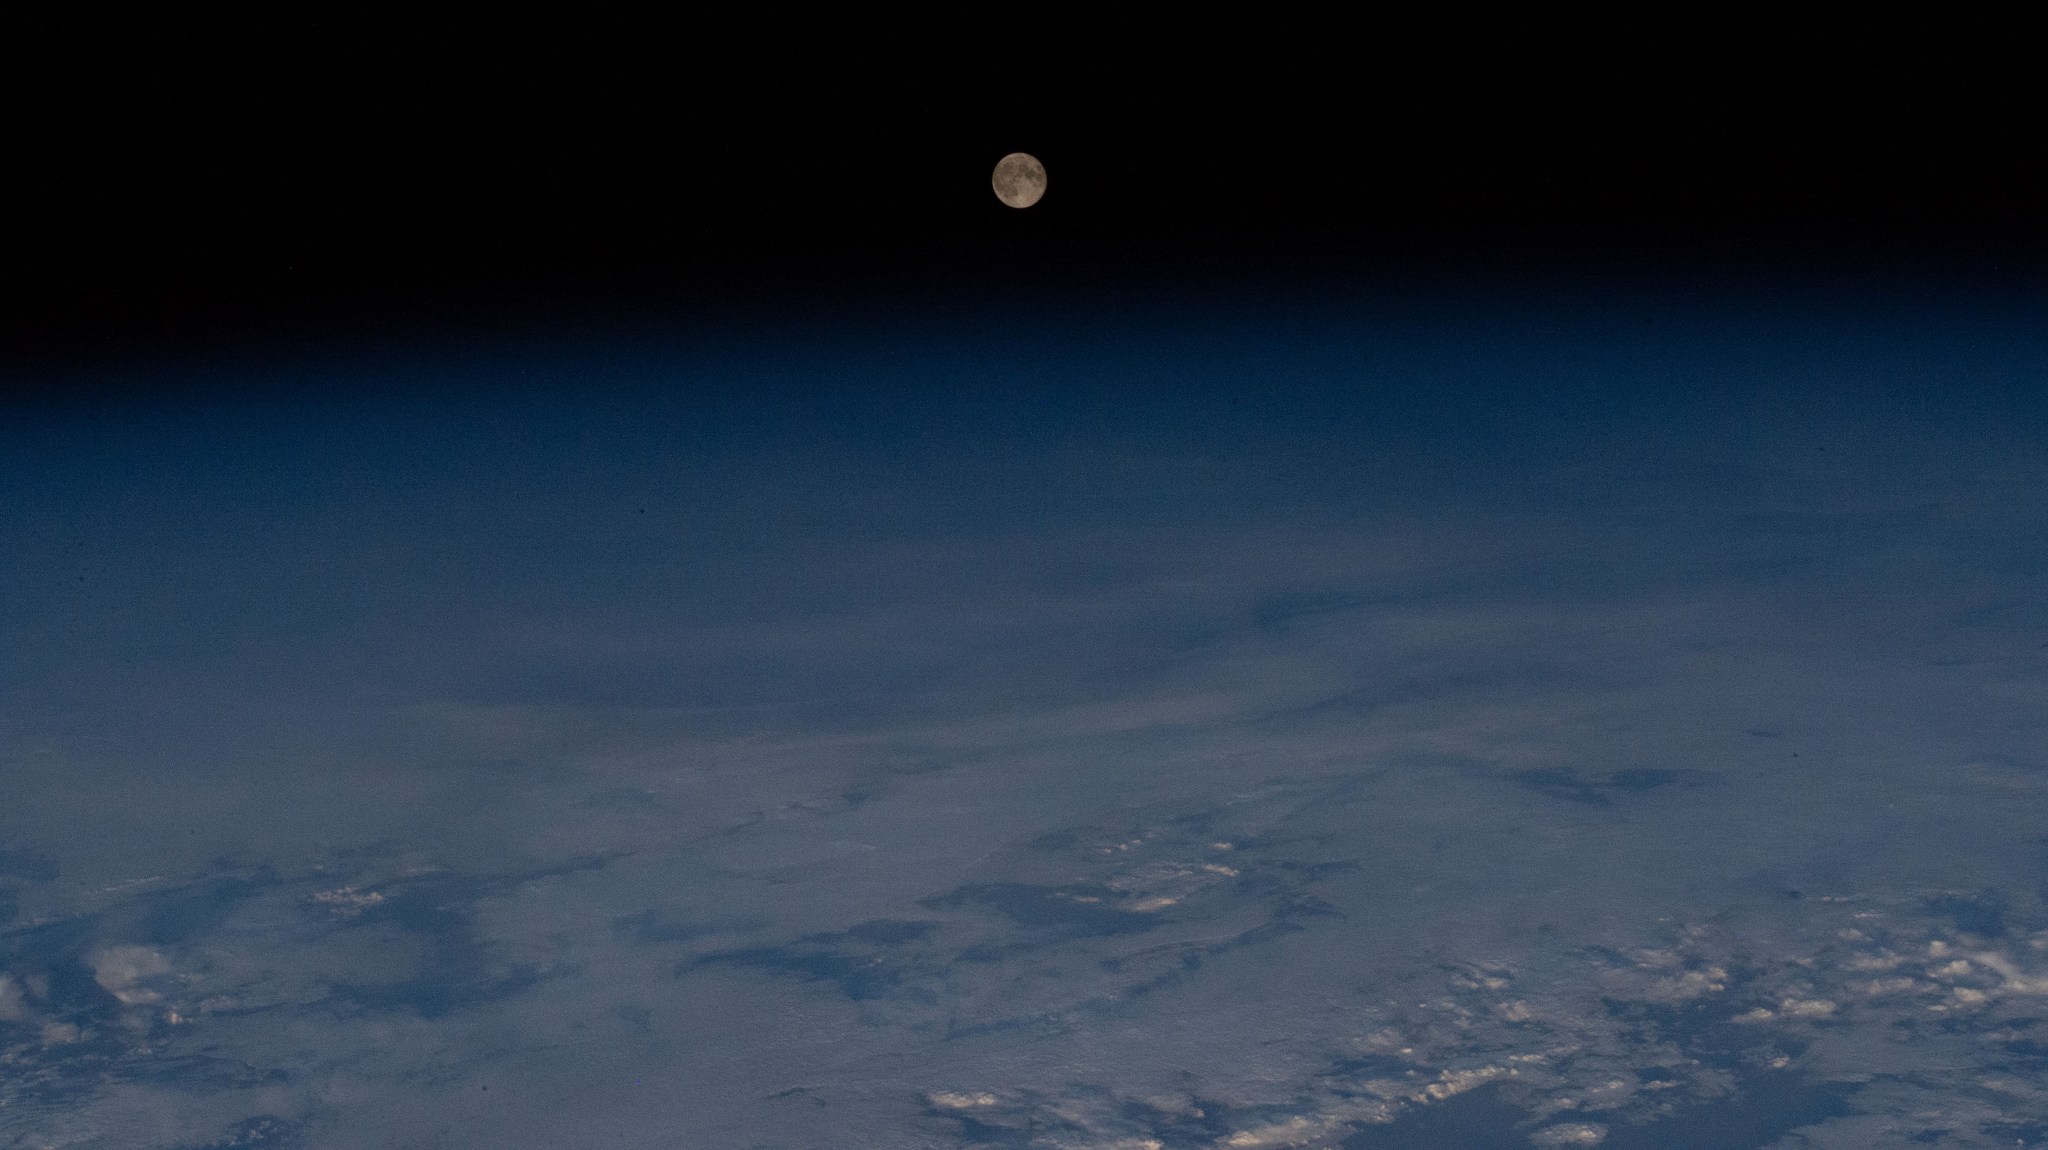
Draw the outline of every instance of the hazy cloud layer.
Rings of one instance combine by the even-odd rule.
[[[2048,598],[2048,420],[2014,399],[2048,362],[2033,328],[1992,318],[1931,317],[1917,328],[1710,317],[1683,324],[1569,316],[1469,324],[1429,319],[978,349],[965,337],[729,360],[554,360],[556,398],[399,398],[210,409],[178,418],[28,423],[0,432],[1,569],[0,1147],[723,1146],[1313,1147],[2010,1146],[2048,1140]],[[734,392],[673,398],[723,371]]]

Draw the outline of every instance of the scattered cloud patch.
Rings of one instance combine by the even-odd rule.
[[[354,916],[366,909],[383,903],[387,897],[380,891],[362,891],[353,885],[315,892],[309,897],[315,902],[327,907],[339,916]]]
[[[99,986],[127,1007],[162,1002],[163,994],[148,983],[170,971],[170,962],[154,948],[138,945],[116,945],[92,952],[86,960]]]
[[[1529,1141],[1538,1147],[1551,1148],[1598,1146],[1607,1139],[1607,1126],[1595,1123],[1565,1123],[1540,1129],[1530,1134]]]

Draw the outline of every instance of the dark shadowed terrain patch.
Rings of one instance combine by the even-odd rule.
[[[2048,1073],[2048,1024],[2048,1019],[2028,1017],[2012,1019],[1996,1034],[1991,1036],[1998,1044],[1998,1048],[2012,1060],[2010,1064],[1997,1067],[2006,1071],[2034,1074]]]
[[[619,937],[645,943],[678,942],[687,941],[712,933],[718,928],[706,923],[694,921],[671,922],[660,920],[652,909],[631,915],[618,917],[611,922],[613,933]]]
[[[141,941],[156,944],[177,944],[217,930],[238,905],[265,888],[277,885],[277,876],[265,874],[245,877],[223,877],[154,893],[145,900],[145,906],[136,927]]]
[[[1569,771],[1557,769],[1526,769],[1508,772],[1507,777],[1514,782],[1549,797],[1588,805],[1605,806],[1612,801],[1599,787]]]
[[[289,1082],[293,1078],[286,1070],[260,1068],[239,1059],[206,1055],[176,1055],[158,1054],[153,1057],[122,1062],[110,1069],[110,1080],[147,1082],[189,1094],[203,1094]]]
[[[984,1122],[971,1115],[928,1106],[924,1112],[926,1118],[946,1123],[955,1127],[963,1145],[978,1147],[997,1146],[1026,1147],[1032,1144],[1036,1136],[1031,1129],[1005,1126]]]
[[[1278,630],[1297,620],[1358,610],[1373,605],[1376,601],[1362,596],[1327,593],[1302,592],[1273,594],[1262,597],[1253,609],[1254,625],[1265,630]]]
[[[48,980],[48,1009],[64,1017],[95,1018],[112,1013],[117,1005],[111,995],[98,985],[84,961],[102,926],[97,916],[84,916],[13,931],[0,936],[0,967],[17,976],[40,976]]]
[[[180,1147],[179,1150],[284,1150],[302,1143],[303,1125],[272,1115],[259,1115],[240,1122],[222,1138],[208,1143]]]
[[[1170,1150],[1190,1150],[1214,1146],[1230,1135],[1228,1116],[1231,1108],[1223,1102],[1213,1099],[1196,1098],[1189,1109],[1168,1111],[1138,1099],[1125,1099],[1120,1106],[1124,1117],[1134,1121]]]
[[[1987,1124],[1982,1127],[1982,1133],[1999,1145],[2011,1145],[2017,1148],[2035,1147],[2048,1142],[2048,1123],[2027,1122],[2019,1123],[2006,1123],[2001,1122]]]
[[[1045,886],[1017,883],[968,884],[946,894],[921,900],[921,905],[936,909],[976,906],[994,910],[1022,926],[1079,936],[1102,936],[1143,932],[1159,926],[1160,917],[1126,910],[1112,904],[1117,893],[1099,884],[1074,884],[1063,886]]]
[[[0,849],[0,877],[20,879],[28,881],[53,881],[60,871],[54,861],[42,854],[27,850]]]
[[[1602,1150],[1750,1150],[1769,1145],[1791,1131],[1849,1113],[1848,1099],[1856,1087],[1839,1083],[1813,1083],[1788,1073],[1757,1071],[1740,1075],[1737,1090],[1726,1098],[1691,1106],[1668,1118],[1641,1125],[1609,1125]],[[1362,1127],[1343,1141],[1348,1150],[1523,1150],[1530,1145],[1528,1116],[1491,1086],[1437,1104],[1411,1109],[1393,1124]],[[1599,1122],[1603,1115],[1589,1112],[1580,1121]]]
[[[1643,793],[1675,785],[1697,787],[1708,783],[1714,779],[1712,772],[1650,768],[1631,768],[1600,775],[1555,768],[1512,770],[1505,776],[1515,783],[1550,797],[1591,806],[1609,806],[1618,796]]]
[[[2002,937],[2008,932],[2005,920],[2005,900],[1997,891],[1987,891],[1975,896],[1948,895],[1931,899],[1928,904],[1929,913],[1950,919],[1958,931],[1989,939]]]
[[[1602,1147],[1609,1150],[1666,1150],[1672,1146],[1705,1150],[1747,1150],[1766,1145],[1794,1129],[1850,1112],[1847,1100],[1857,1087],[1849,1084],[1811,1081],[1792,1071],[1761,1068],[1765,1055],[1775,1052],[1797,1057],[1805,1047],[1781,1034],[1769,1035],[1729,1020],[1739,1011],[1740,995],[1675,1004],[1607,1001],[1611,1015],[1634,1023],[1644,1044],[1671,1042],[1688,1055],[1734,1076],[1737,1085],[1733,1095],[1684,1108],[1662,1120],[1642,1125],[1612,1125]],[[1739,986],[1751,973],[1737,969],[1729,981]]]
[[[837,935],[820,936],[827,938],[843,938],[878,946],[897,945],[917,941],[929,935],[939,925],[935,922],[906,920],[873,920],[855,925]]]
[[[571,860],[556,867],[511,875],[478,877],[438,874],[384,887],[385,900],[362,911],[357,923],[394,925],[423,941],[426,954],[412,977],[388,982],[337,984],[333,989],[335,1000],[365,1009],[409,1011],[429,1019],[511,997],[546,978],[565,972],[529,964],[502,962],[474,923],[480,900],[507,892],[536,879],[604,867],[607,860],[599,856]]]
[[[1669,770],[1641,768],[1618,771],[1608,777],[1607,786],[1621,791],[1636,792],[1652,790],[1677,781],[1681,778],[1680,772]]]
[[[1640,1126],[1611,1126],[1602,1150],[1749,1150],[1773,1144],[1791,1131],[1850,1113],[1848,1100],[1857,1088],[1845,1083],[1815,1083],[1786,1072],[1756,1071],[1740,1075],[1734,1095],[1683,1109],[1670,1118]]]
[[[923,1000],[931,997],[928,991],[904,987],[912,966],[905,957],[888,953],[892,949],[917,943],[937,928],[935,923],[921,921],[877,920],[859,924],[845,931],[806,936],[786,945],[744,948],[718,952],[683,962],[676,970],[678,976],[706,966],[721,965],[752,969],[814,982],[832,982],[848,1000],[863,1001],[904,994]]]

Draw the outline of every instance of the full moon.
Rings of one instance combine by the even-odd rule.
[[[1018,152],[1004,156],[995,167],[992,177],[992,187],[997,198],[1010,207],[1021,209],[1030,207],[1042,198],[1048,185],[1045,167],[1034,157],[1026,153]]]

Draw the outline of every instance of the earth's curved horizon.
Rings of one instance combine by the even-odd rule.
[[[105,404],[21,406],[0,428],[0,1147],[1455,1147],[2013,1147],[2048,1143],[2048,329],[2025,293],[1952,305],[1830,296],[1766,305],[1590,293],[1579,300],[1108,312],[1091,328],[969,316],[883,329],[772,327],[724,342],[592,340],[187,369],[182,389]]]

